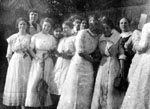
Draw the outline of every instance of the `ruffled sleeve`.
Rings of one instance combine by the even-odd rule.
[[[137,30],[136,29],[133,33],[132,37],[131,38],[133,45],[133,51],[136,51],[136,48],[135,48],[138,44],[140,40],[141,36],[141,31]]]
[[[85,48],[86,43],[85,45],[86,40],[85,42],[86,38],[86,33],[88,33],[84,31],[86,30],[83,30],[79,31],[76,37],[76,44],[75,42],[76,51],[79,53],[84,53],[86,50],[86,46]]]
[[[7,39],[8,46],[7,49],[6,57],[11,57],[13,53],[12,47],[13,49],[12,45],[13,47],[13,42],[15,35],[16,34],[13,35],[8,38]]]

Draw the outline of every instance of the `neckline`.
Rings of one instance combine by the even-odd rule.
[[[123,38],[125,38],[130,37],[132,34],[132,32],[130,31],[128,32],[124,32],[119,35]]]

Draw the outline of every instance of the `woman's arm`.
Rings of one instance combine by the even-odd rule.
[[[34,51],[35,47],[36,49],[35,44],[36,37],[37,36],[33,35],[30,41],[30,44],[28,45],[30,45],[28,49],[29,50],[27,50],[31,57],[35,59],[39,59],[39,57],[37,57]]]
[[[7,39],[8,46],[7,49],[6,57],[8,62],[9,63],[13,54],[12,45],[13,47],[13,39],[15,36],[16,35],[13,35],[11,36]]]
[[[33,57],[31,58],[38,59],[40,58],[37,56],[36,55],[33,50],[34,49],[29,48],[28,50],[29,54]]]
[[[141,37],[140,41],[139,42],[135,47],[136,50],[140,52],[144,52],[146,50],[148,43],[149,39],[148,41],[148,37],[150,37],[150,24],[148,23],[149,24],[145,24],[142,30]]]
[[[11,46],[13,45],[9,44],[8,43],[7,54],[6,55],[8,63],[10,62],[13,52],[12,51],[12,47]]]
[[[57,57],[61,57],[67,59],[71,59],[72,58],[74,54],[66,52],[60,53],[58,51],[56,52],[55,52],[57,56]]]
[[[87,40],[86,39],[87,35],[88,35],[87,31],[82,30],[84,31],[79,31],[76,37],[76,42],[75,47],[76,45],[76,50],[79,55],[80,56],[86,60],[92,62],[94,62],[93,58],[87,53],[86,52],[86,45],[85,44]]]
[[[88,61],[92,62],[93,64],[94,60],[90,55],[89,55],[85,53],[79,53],[79,55]]]
[[[120,72],[123,78],[124,78],[125,74],[124,73],[125,68],[124,70],[124,60],[126,59],[125,52],[123,48],[123,45],[119,43],[122,43],[120,41],[122,40],[119,40],[118,44],[119,54],[120,68]]]

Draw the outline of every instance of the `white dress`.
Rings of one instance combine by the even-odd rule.
[[[34,51],[35,50],[37,56],[41,58],[43,54],[46,54],[45,64],[44,71],[44,79],[49,86],[48,91],[48,92],[45,102],[44,106],[50,106],[52,103],[50,95],[50,77],[52,76],[53,66],[53,62],[52,58],[48,56],[48,52],[56,47],[56,42],[53,36],[49,35],[46,35],[41,32],[40,33],[33,35],[31,41],[31,47]],[[39,97],[37,92],[37,88],[36,88],[38,84],[37,84],[42,77],[42,68],[40,64],[40,60],[37,60],[33,59],[32,62],[29,78],[27,90],[27,95],[26,99],[25,106],[30,107],[39,107],[40,105]]]
[[[99,41],[99,49],[102,56],[97,74],[96,79],[93,96],[91,105],[91,109],[120,109],[120,107],[122,103],[124,97],[124,93],[122,92],[121,92],[115,88],[114,87],[114,81],[116,77],[120,74],[120,66],[119,59],[125,57],[124,54],[124,53],[120,45],[118,44],[121,42],[119,42],[121,38],[120,39],[120,35],[117,31],[113,30],[112,33],[113,34],[109,37],[105,37],[104,33],[100,38]]]
[[[90,109],[91,102],[92,98],[92,94],[94,77],[93,73],[94,74],[92,63],[86,60],[79,55],[79,53],[84,53],[82,52],[89,54],[93,52],[96,49],[98,41],[98,37],[94,37],[92,36],[93,34],[90,30],[86,29],[88,30],[80,30],[76,37],[75,46],[76,50],[75,54],[72,59],[68,72],[61,95],[58,105],[57,109]]]
[[[21,36],[20,37],[18,33],[16,34],[14,34],[7,39],[8,45],[7,53],[6,57],[10,57],[12,55],[7,71],[7,73],[5,85],[3,97],[3,104],[7,105],[8,106],[17,106],[24,105],[25,103],[26,94],[27,84],[29,73],[31,63],[31,59],[27,52],[27,49],[29,49],[30,41],[30,35]]]
[[[138,65],[141,58],[141,56],[139,52],[135,49],[135,47],[139,42],[141,36],[141,32],[137,30],[136,29],[133,33],[132,38],[131,36],[131,41],[133,44],[133,50],[136,52],[132,60],[132,62],[129,69],[128,78],[129,83],[131,79],[132,78],[136,68]]]
[[[58,57],[55,66],[53,73],[54,73],[54,78],[53,78],[54,80],[50,83],[52,83],[51,92],[52,94],[61,95],[62,88],[67,75],[68,70],[71,60],[60,57]],[[59,53],[68,52],[73,55],[75,51],[75,47],[74,44],[75,40],[75,36],[71,36],[69,37],[65,37],[62,39],[61,39],[57,49]]]
[[[141,53],[140,60],[138,63],[138,64],[135,69],[131,79],[130,78],[130,83],[124,99],[121,109],[150,109],[150,61],[149,63],[150,57],[150,23],[146,24],[145,24],[142,30],[142,33],[141,38],[137,47],[137,50],[143,50],[143,53]]]

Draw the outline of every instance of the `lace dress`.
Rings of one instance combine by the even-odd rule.
[[[92,63],[79,56],[79,52],[80,53],[84,52],[90,55],[96,48],[98,42],[97,37],[92,37],[93,33],[89,30],[88,29],[86,30],[82,30],[77,34],[76,39],[75,46],[76,50],[75,54],[72,59],[71,62],[68,72],[68,74],[65,81],[61,96],[58,105],[57,109],[90,109],[91,102],[92,98],[93,82],[94,79],[93,76],[94,73]]]
[[[102,56],[99,67],[96,79],[93,96],[92,100],[91,109],[120,109],[120,107],[122,103],[124,95],[124,93],[123,93],[118,90],[114,88],[114,81],[116,77],[120,74],[120,66],[119,59],[121,59],[125,58],[125,56],[123,50],[120,46],[119,44],[120,38],[119,34],[117,31],[113,30],[112,33],[113,33],[110,37],[106,37],[103,35],[100,37],[99,42],[99,46],[100,52]]]
[[[25,103],[26,94],[28,78],[29,74],[29,72],[31,64],[31,59],[27,52],[28,48],[29,50],[30,40],[30,35],[19,36],[19,34],[18,33],[11,36],[7,39],[8,45],[7,53],[6,57],[11,57],[7,71],[6,81],[4,90],[3,99],[3,104],[7,105],[8,106],[17,106],[24,105]]]
[[[45,99],[46,99],[44,105],[45,106],[50,106],[52,103],[50,95],[50,79],[52,75],[52,72],[54,67],[52,58],[49,55],[49,51],[55,48],[56,46],[56,42],[53,36],[49,35],[46,35],[41,32],[40,33],[33,35],[31,41],[31,48],[36,51],[36,55],[42,59],[43,54],[45,54],[45,58],[44,63],[45,61],[44,72],[44,79],[48,85],[49,86],[48,91],[48,93]],[[39,97],[37,92],[37,88],[36,88],[40,79],[42,78],[43,71],[41,70],[43,69],[41,65],[40,64],[41,61],[39,60],[33,59],[32,62],[29,78],[27,89],[27,95],[25,105],[28,107],[38,107],[40,106],[40,102]]]
[[[70,65],[71,60],[60,57],[59,56],[55,65],[54,72],[53,70],[54,76],[53,80],[54,79],[51,83],[52,83],[51,92],[52,94],[61,95],[61,93],[63,86],[64,83],[67,75],[68,69]],[[57,49],[59,53],[67,52],[73,55],[75,51],[75,47],[74,44],[75,40],[75,36],[69,36],[71,37],[66,37],[61,40],[58,46],[58,49]]]

